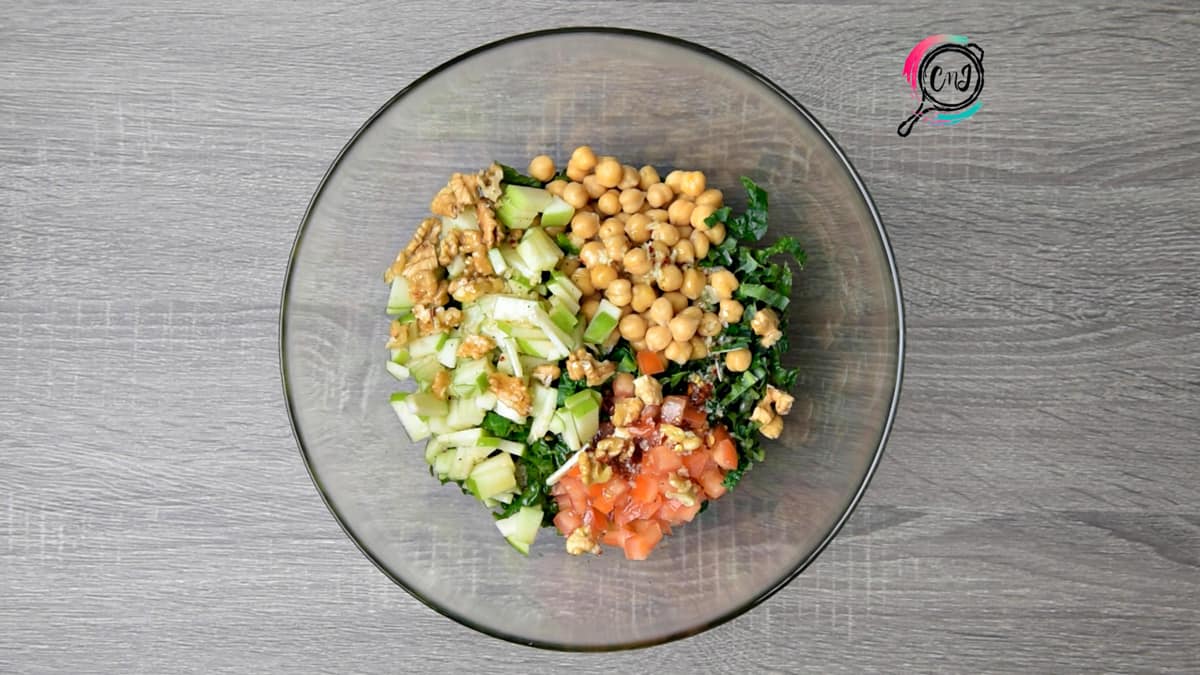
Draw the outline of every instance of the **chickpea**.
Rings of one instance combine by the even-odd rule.
[[[726,228],[724,223],[718,223],[715,225],[710,227],[705,234],[706,234],[711,243],[719,245],[723,242],[726,236]]]
[[[617,278],[610,283],[605,291],[605,296],[607,300],[618,307],[624,307],[630,304],[632,297],[632,286],[629,280],[621,278]]]
[[[588,203],[589,198],[586,190],[582,184],[573,181],[564,187],[561,197],[565,201],[575,209],[583,208]]]
[[[569,256],[564,258],[558,263],[557,270],[568,277],[581,267],[580,261],[575,256]]]
[[[704,274],[698,269],[690,267],[684,272],[682,284],[680,290],[684,296],[691,300],[695,300],[699,298],[703,291],[706,284]],[[685,241],[680,244],[687,243],[690,247],[690,242]]]
[[[682,273],[678,267],[672,264],[662,265],[658,272],[656,281],[659,288],[663,291],[668,292],[678,290],[682,284]]]
[[[670,204],[668,211],[668,218],[670,223],[677,226],[688,225],[694,208],[694,203],[685,199],[677,199]]]
[[[595,292],[595,288],[590,280],[590,272],[586,269],[580,268],[570,274],[570,279],[575,286],[580,289],[582,295],[590,295]]]
[[[624,229],[625,233],[632,242],[636,244],[640,244],[650,240],[651,236],[650,219],[643,214],[634,214],[625,222]]]
[[[586,244],[588,240],[574,233],[568,234],[568,239],[573,247],[577,249],[582,248],[582,246]]]
[[[713,288],[719,298],[723,300],[732,298],[733,293],[738,287],[738,281],[732,272],[722,269],[712,273],[708,282]]]
[[[712,205],[697,204],[691,213],[689,220],[692,227],[697,230],[704,231],[708,230],[709,226],[705,221],[714,213],[715,209]]]
[[[720,319],[717,314],[710,312],[705,312],[702,316],[699,323],[698,332],[701,336],[710,337],[717,335],[722,331],[722,324]]]
[[[619,196],[619,202],[624,213],[629,214],[637,213],[641,208],[645,199],[645,193],[638,189],[634,188],[627,188],[622,191]]]
[[[667,326],[659,325],[648,328],[645,335],[645,339],[648,349],[655,351],[661,351],[667,347],[672,341],[671,332]]]
[[[677,226],[676,228],[681,240],[682,239],[688,239],[694,230],[691,226],[687,225],[682,226]]]
[[[646,343],[644,339],[631,341],[630,342],[631,347],[636,351],[643,351],[647,350]]]
[[[661,241],[655,241],[650,244],[650,252],[652,260],[662,263],[669,261],[670,249],[671,248]]]
[[[664,293],[663,297],[667,299],[671,303],[673,310],[677,313],[685,311],[688,307],[689,301],[683,294],[677,291]]]
[[[639,314],[629,314],[621,319],[619,325],[619,330],[622,337],[630,341],[643,339],[647,330],[647,321]]]
[[[590,268],[607,262],[609,259],[606,252],[604,244],[598,241],[589,241],[580,248],[579,257],[585,266]]]
[[[623,224],[627,221],[630,216],[635,214],[627,213],[623,211],[613,216],[615,218]]]
[[[614,377],[612,385],[613,394],[615,398],[631,398],[635,392],[634,378],[632,374],[621,372]]]
[[[591,147],[586,145],[575,148],[569,160],[569,164],[573,164],[585,172],[590,172],[597,165],[597,159]]]
[[[680,179],[679,191],[693,198],[697,197],[704,192],[706,185],[706,179],[703,172],[697,171],[686,172]]]
[[[744,306],[737,300],[728,299],[726,300],[721,300],[719,306],[719,319],[726,324],[735,324],[741,321],[744,313]]]
[[[608,238],[603,241],[608,256],[613,260],[621,260],[630,248],[629,241],[622,232],[613,237]]]
[[[674,170],[669,172],[663,182],[668,186],[676,193],[678,193],[684,172],[680,170]]]
[[[695,261],[694,247],[690,239],[681,239],[672,249],[671,256],[676,263],[685,264],[689,264]],[[687,277],[685,272],[685,285]]]
[[[749,350],[745,348],[741,348],[726,353],[725,358],[725,365],[730,371],[737,372],[744,372],[750,367],[751,359],[751,354]]]
[[[528,174],[534,178],[543,182],[550,181],[556,173],[556,168],[553,159],[544,154],[533,157],[528,166]]]
[[[648,190],[650,186],[660,182],[659,174],[655,168],[650,165],[644,165],[639,170],[639,186],[643,191]]]
[[[640,312],[645,312],[652,307],[657,298],[656,293],[650,285],[643,283],[639,283],[633,287],[631,308],[635,311]]]
[[[569,163],[565,173],[571,181],[580,182],[586,178],[589,174],[587,171],[574,164]]]
[[[655,208],[659,208],[669,204],[672,200],[674,196],[673,192],[670,187],[662,183],[657,183],[646,188],[647,200],[650,205]]]
[[[661,326],[666,326],[674,316],[675,311],[670,300],[664,297],[661,297],[653,301],[647,313],[647,318],[651,321]]]
[[[633,188],[638,186],[640,180],[640,176],[637,169],[630,165],[622,165],[622,177],[617,187],[622,190]]]
[[[595,166],[594,172],[600,184],[607,188],[614,188],[621,182],[623,175],[623,170],[621,165],[615,158],[609,157],[604,157],[597,162]]]
[[[708,356],[708,351],[709,353],[707,342],[701,336],[695,336],[690,340],[691,352],[691,359],[699,359]]]
[[[603,240],[613,238],[624,234],[624,223],[615,218],[607,218],[601,225],[598,232],[599,238]]]
[[[696,229],[689,238],[695,252],[695,260],[703,260],[708,254],[711,243],[706,234]]]
[[[545,189],[553,195],[561,197],[564,189],[568,183],[562,179],[556,179],[551,181],[546,185]]]
[[[716,188],[708,188],[695,198],[696,205],[709,205],[717,209],[723,207],[723,195],[722,191]]]
[[[570,223],[570,229],[572,233],[586,240],[596,236],[599,228],[599,218],[597,214],[589,212],[578,212],[574,214]]]
[[[646,210],[645,214],[648,219],[653,222],[668,222],[669,218],[668,210],[657,208]]]
[[[673,225],[669,223],[663,223],[655,227],[652,232],[652,238],[656,241],[662,242],[669,247],[675,245],[679,240],[679,234],[677,228]]]
[[[685,312],[684,311],[672,318],[668,325],[674,340],[678,342],[687,342],[695,335],[698,328],[699,322],[698,318]]]
[[[621,205],[619,199],[619,193],[615,190],[610,189],[600,196],[596,201],[596,208],[602,214],[611,216],[621,211]]]
[[[652,267],[648,254],[643,248],[633,248],[624,255],[622,262],[625,271],[633,275],[642,275],[648,273]]]
[[[611,283],[617,279],[617,274],[614,268],[608,264],[601,264],[589,268],[590,279],[595,289],[602,290],[606,289]]]
[[[664,354],[667,359],[678,364],[686,363],[691,357],[691,347],[690,342],[672,341],[666,348]]]
[[[592,298],[584,301],[581,305],[581,311],[586,319],[590,321],[597,313],[599,306],[599,300]]]
[[[591,199],[596,199],[606,192],[607,188],[599,184],[599,183],[594,174],[589,174],[583,178],[581,182]]]

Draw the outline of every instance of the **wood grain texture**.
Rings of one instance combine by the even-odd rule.
[[[109,6],[53,2],[10,6],[0,23],[0,370],[0,672],[330,671],[649,672],[1200,671],[1200,309],[1200,119],[1191,112],[1200,96],[1200,24],[1194,3],[1032,3],[1024,9],[929,2],[887,4],[546,2],[517,7],[490,1],[471,17],[444,3],[216,2],[183,9],[146,2]],[[667,646],[607,656],[542,653],[480,636],[432,612],[386,581],[350,544],[321,504],[296,453],[281,399],[276,356],[278,294],[296,224],[326,165],[362,120],[397,89],[456,53],[511,32],[585,22],[647,28],[702,42],[750,64],[796,95],[835,135],[869,185],[888,225],[901,267],[909,319],[909,357],[901,415],[877,478],[845,531],[811,569],[763,606],[716,630]],[[911,106],[900,75],[902,58],[917,39],[934,32],[967,33],[986,48],[987,80],[982,112],[959,127],[894,133]]]

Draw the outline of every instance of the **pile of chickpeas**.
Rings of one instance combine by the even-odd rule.
[[[597,156],[588,145],[574,149],[565,171],[569,180],[553,179],[558,170],[550,156],[538,155],[529,163],[528,174],[546,184],[546,188],[576,209],[566,233],[579,254],[564,261],[564,270],[583,293],[581,308],[588,321],[595,315],[602,297],[623,310],[618,331],[637,350],[651,350],[678,364],[709,355],[710,338],[720,333],[724,326],[741,321],[745,307],[732,297],[739,283],[730,270],[701,268],[695,264],[726,237],[725,223],[707,224],[705,220],[724,204],[722,191],[707,187],[705,175],[699,171],[673,171],[662,179],[653,166],[622,165],[614,156]],[[726,367],[739,372],[749,368],[749,350],[736,350],[725,354]],[[719,303],[709,312],[697,303],[708,286]]]

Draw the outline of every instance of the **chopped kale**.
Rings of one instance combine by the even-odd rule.
[[[502,182],[514,185],[542,188],[544,184],[536,179],[526,175],[514,168],[505,164],[497,163],[501,168],[503,173]]]

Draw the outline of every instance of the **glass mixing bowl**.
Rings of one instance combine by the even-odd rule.
[[[293,249],[281,313],[281,357],[285,392],[296,437],[316,487],[345,532],[384,573],[430,607],[480,631],[519,643],[560,649],[593,650],[645,646],[693,634],[737,616],[785,585],[816,557],[850,515],[880,458],[898,398],[903,350],[902,308],[895,265],[878,213],[846,157],[809,113],[768,79],[726,56],[677,39],[629,30],[569,29],[520,35],[478,48],[436,68],[399,93],[370,118],[337,157],[311,201]],[[798,399],[781,438],[767,444],[767,457],[730,493],[661,543],[646,562],[630,562],[615,548],[600,556],[570,557],[556,531],[542,530],[528,558],[516,553],[499,535],[488,512],[467,495],[430,477],[420,447],[409,442],[387,400],[398,384],[385,370],[388,321],[384,311],[388,289],[380,276],[426,214],[432,197],[454,171],[474,171],[494,160],[523,168],[534,154],[548,153],[562,163],[580,143],[629,163],[702,170],[736,208],[746,205],[738,177],[749,176],[770,191],[770,239],[785,234],[797,236],[808,249],[808,267],[798,275],[791,304],[791,359],[804,370],[794,392]]]

